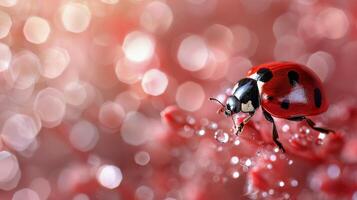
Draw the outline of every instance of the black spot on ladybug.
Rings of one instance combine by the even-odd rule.
[[[322,103],[322,99],[321,92],[319,88],[315,88],[314,91],[314,98],[315,106],[318,108],[320,108]]]
[[[295,86],[298,82],[299,84],[299,74],[295,71],[289,71],[288,74],[289,81],[292,86]]]
[[[267,82],[272,79],[273,75],[272,71],[270,69],[266,68],[262,68],[257,71],[258,76],[258,80],[263,82]]]
[[[290,101],[288,99],[284,99],[281,104],[281,108],[286,109],[288,109],[290,104]]]

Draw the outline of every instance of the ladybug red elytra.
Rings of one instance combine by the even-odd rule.
[[[254,114],[257,108],[261,105],[263,113],[266,119],[273,124],[273,130],[272,132],[273,140],[280,149],[285,152],[283,146],[278,139],[279,138],[273,116],[279,118],[295,121],[300,121],[305,120],[312,129],[327,134],[335,131],[325,128],[317,127],[313,121],[306,117],[319,114],[327,110],[328,104],[322,85],[321,81],[313,71],[307,67],[300,64],[289,62],[274,62],[253,67],[248,73],[246,78],[241,79],[233,88],[232,95],[227,98],[225,105],[213,97],[209,100],[214,100],[220,103],[223,107],[219,110],[224,112],[226,116],[232,116],[240,112],[249,114],[238,126],[234,125],[237,133],[241,132],[244,126],[251,118]]]

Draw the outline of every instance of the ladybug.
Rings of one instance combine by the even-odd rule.
[[[238,81],[233,88],[232,95],[227,98],[225,105],[215,98],[209,98],[223,105],[220,111],[225,113],[226,116],[232,116],[240,112],[249,114],[238,126],[234,123],[236,134],[240,133],[245,125],[251,118],[260,105],[265,118],[273,125],[272,135],[274,143],[285,153],[284,146],[280,143],[278,134],[273,117],[296,121],[301,121],[305,120],[312,129],[327,134],[335,131],[325,128],[317,127],[313,121],[307,117],[325,112],[329,106],[320,80],[314,72],[307,67],[297,63],[289,62],[274,62],[253,67],[248,73],[246,77]]]

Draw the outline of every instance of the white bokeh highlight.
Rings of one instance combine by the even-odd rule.
[[[105,103],[101,105],[99,112],[99,117],[98,115],[99,121],[104,127],[112,129],[116,129],[120,127],[125,116],[125,114],[124,110],[120,104],[113,102],[108,101],[108,102]]]
[[[9,68],[12,56],[12,53],[8,45],[4,44],[5,43],[0,43],[0,72],[7,70]]]
[[[146,134],[146,129],[149,125],[149,122],[146,116],[145,116],[139,112],[131,112],[126,115],[126,116],[121,127],[121,135],[123,140],[127,143],[131,145],[137,146],[145,143],[149,138],[148,134]]]
[[[146,72],[145,73],[142,79],[141,85],[145,93],[146,93],[153,96],[158,96],[164,93],[168,85],[168,79],[165,73],[157,69],[151,69]]]
[[[69,139],[72,145],[77,149],[81,151],[86,152],[94,148],[97,143],[99,139],[99,135],[98,130],[93,124],[85,120],[82,120],[73,125],[73,126],[69,134]]]
[[[33,190],[28,188],[24,188],[24,189],[19,190],[15,192],[12,198],[12,200],[41,200],[38,194]]]
[[[63,6],[61,16],[61,20],[64,27],[67,31],[75,33],[79,33],[83,32],[87,29],[90,24],[91,18],[92,18],[90,9],[84,4],[77,2],[69,2]]]
[[[173,21],[173,14],[171,8],[165,3],[161,1],[151,1],[145,8],[142,13],[140,17],[140,25],[144,27],[147,30],[151,32],[163,33],[169,29]]]
[[[12,24],[12,20],[9,14],[5,12],[0,10],[0,39],[5,38],[9,33],[13,23]]]
[[[190,71],[197,71],[205,67],[209,57],[209,50],[207,45],[203,38],[199,36],[195,35],[191,35],[191,36],[186,37],[181,43],[178,50],[177,57],[179,63],[183,69]]]
[[[121,170],[117,167],[113,165],[102,165],[98,170],[96,176],[98,181],[102,186],[107,188],[109,189],[113,189],[117,188],[120,184],[123,178],[123,176]]]
[[[16,180],[16,176],[19,175],[20,171],[19,164],[17,158],[11,153],[7,151],[0,151],[0,189],[4,190],[8,190],[12,189],[17,186],[18,180]],[[11,184],[14,180],[15,184]]]
[[[145,33],[137,31],[135,31],[126,35],[124,39],[123,46],[122,46],[125,56],[130,60],[134,62],[143,62],[148,60],[152,58],[154,54],[155,48],[155,43],[152,37]]]
[[[1,133],[1,137],[6,144],[12,148],[18,151],[23,151],[35,140],[37,135],[39,131],[36,123],[33,118],[29,116],[21,114],[14,114],[6,120],[3,126]]]
[[[58,90],[54,88],[49,87],[42,90],[38,93],[34,102],[34,107],[33,105],[34,110],[38,115],[42,122],[44,127],[51,128],[52,128],[59,125],[62,121],[64,117],[66,109],[65,99],[64,96],[61,91]]]
[[[34,16],[27,18],[23,30],[24,35],[27,41],[28,41],[35,44],[41,44],[47,41],[51,31],[51,28],[47,20],[43,18],[37,16]]]
[[[70,61],[70,57],[66,49],[58,47],[52,47],[42,51],[40,54],[41,66],[41,70],[40,68],[41,75],[47,78],[52,79],[59,77],[64,71],[67,67]]]
[[[18,1],[19,0],[1,0],[0,2],[0,6],[7,7],[12,7],[16,5]]]
[[[194,82],[189,81],[180,85],[177,90],[176,95],[176,102],[179,107],[187,111],[196,111],[201,108],[205,98],[205,93],[201,85],[198,84]]]
[[[40,76],[40,72],[41,64],[39,59],[37,55],[30,51],[25,50],[19,52],[13,56],[10,67],[9,68],[6,72],[5,78],[9,85],[10,85],[17,89],[26,89],[31,87],[36,83]]]

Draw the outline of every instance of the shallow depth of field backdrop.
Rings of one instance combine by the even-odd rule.
[[[0,0],[0,199],[23,200],[157,200],[276,199],[357,199],[357,80],[357,1],[294,0],[110,0]],[[331,105],[327,113],[312,118],[319,124],[336,130],[336,134],[324,135],[312,130],[303,122],[276,120],[281,142],[287,150],[286,154],[280,153],[271,140],[271,124],[265,121],[260,109],[238,138],[232,134],[230,119],[216,113],[220,106],[207,100],[210,96],[224,100],[229,88],[254,65],[279,60],[295,61],[309,66],[323,81]]]

